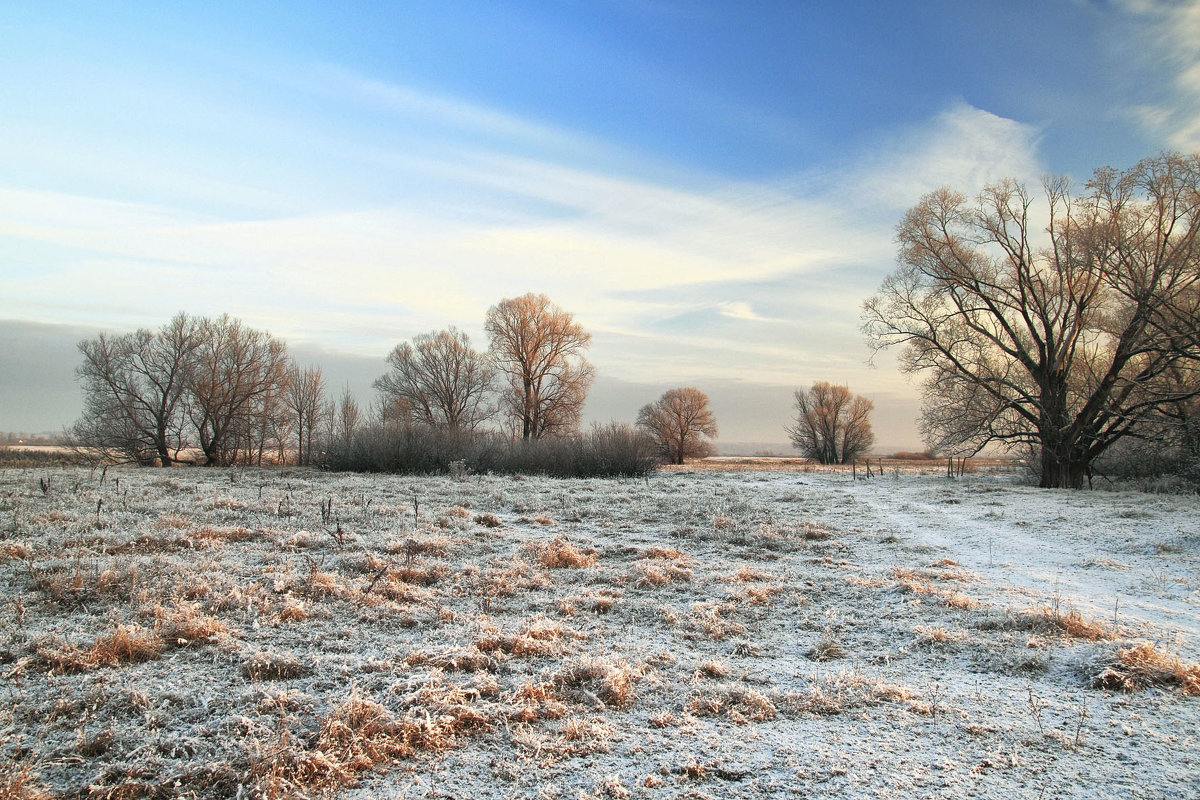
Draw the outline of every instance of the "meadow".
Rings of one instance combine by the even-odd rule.
[[[607,798],[850,797],[1172,798],[1200,795],[1200,504],[1195,496],[1037,490],[1008,474],[886,470],[872,479],[751,462],[719,469],[665,469],[643,479],[580,480],[484,475],[414,477],[274,469],[8,468],[0,472],[0,798],[254,797]]]

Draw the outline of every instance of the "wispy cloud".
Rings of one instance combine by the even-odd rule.
[[[1200,0],[1173,2],[1166,0],[1125,0],[1122,4],[1128,11],[1148,22],[1157,47],[1145,47],[1140,57],[1154,59],[1166,73],[1164,84],[1168,89],[1168,99],[1160,102],[1134,106],[1129,113],[1153,134],[1165,137],[1170,147],[1186,152],[1200,150],[1200,42]]]
[[[258,220],[224,220],[172,208],[11,189],[0,192],[0,234],[59,248],[57,273],[52,283],[37,274],[3,276],[7,291],[61,306],[68,316],[80,302],[161,309],[163,317],[181,306],[204,314],[227,309],[296,341],[338,341],[365,355],[419,332],[455,323],[481,338],[479,327],[486,308],[502,297],[533,290],[546,292],[607,341],[603,368],[628,379],[681,379],[699,363],[707,375],[780,381],[780,374],[863,360],[857,329],[858,305],[892,266],[892,225],[923,192],[945,182],[970,190],[988,178],[1035,172],[1036,130],[959,103],[926,123],[885,140],[839,169],[764,183],[724,182],[697,174],[666,180],[518,155],[498,145],[429,157],[414,168],[433,193],[458,194],[453,210],[406,200],[377,207]],[[402,94],[397,106],[521,136],[543,136],[538,125],[435,98]],[[696,354],[695,360],[678,357],[683,343]],[[74,288],[69,297],[57,296],[66,281]]]

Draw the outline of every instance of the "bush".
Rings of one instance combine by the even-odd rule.
[[[361,428],[350,437],[333,441],[320,460],[321,466],[329,470],[421,474],[447,474],[454,462],[463,462],[468,471],[477,473],[524,474],[542,474],[557,477],[595,477],[644,476],[656,468],[654,443],[642,432],[630,426],[614,423],[595,427],[588,433],[530,441],[512,440],[497,433],[438,428],[424,425],[389,423]]]

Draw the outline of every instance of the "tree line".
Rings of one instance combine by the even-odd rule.
[[[500,300],[485,316],[488,350],[476,351],[466,334],[455,328],[418,335],[397,345],[386,357],[388,370],[373,383],[378,395],[375,407],[364,414],[347,388],[338,399],[331,399],[320,367],[301,367],[289,356],[285,342],[229,316],[197,317],[180,312],[158,330],[141,329],[121,336],[102,333],[77,345],[83,359],[76,372],[83,391],[84,412],[65,437],[77,449],[109,460],[166,466],[183,461],[212,465],[284,463],[312,464],[327,458],[332,447],[340,448],[339,458],[358,451],[373,464],[399,462],[362,441],[371,437],[403,449],[415,442],[449,457],[456,452],[492,452],[497,440],[532,442],[577,436],[594,370],[584,356],[592,338],[572,316],[541,293]],[[669,391],[640,412],[637,426],[608,426],[587,441],[623,452],[622,463],[640,463],[642,453],[678,461],[709,454],[716,426],[704,394],[691,386]],[[385,428],[441,432],[441,436],[383,433]],[[408,462],[428,462],[410,455]]]

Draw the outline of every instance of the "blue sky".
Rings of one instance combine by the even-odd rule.
[[[894,224],[922,193],[945,183],[969,192],[995,178],[1067,173],[1082,181],[1100,164],[1125,166],[1163,149],[1200,149],[1200,3],[1046,1],[1038,2],[688,3],[616,1],[551,3],[9,4],[0,13],[0,320],[47,335],[156,326],[176,311],[234,314],[333,364],[341,360],[365,393],[371,371],[397,341],[454,323],[483,345],[482,318],[496,300],[528,291],[546,292],[595,334],[591,357],[603,381],[591,417],[627,419],[665,388],[688,383],[712,390],[725,440],[782,441],[790,389],[824,378],[875,398],[880,442],[913,445],[917,390],[885,360],[871,370],[858,329],[858,307],[892,268]],[[29,362],[0,355],[0,429],[54,429],[71,421],[72,409],[21,399]],[[77,396],[69,366],[60,370],[64,396]]]

